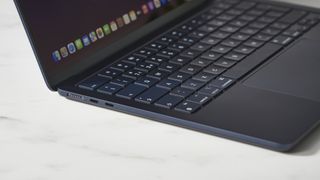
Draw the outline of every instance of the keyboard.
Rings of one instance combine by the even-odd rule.
[[[302,10],[249,1],[224,0],[214,2],[212,6],[201,13],[172,29],[123,58],[97,72],[80,82],[76,86],[87,91],[92,91],[109,96],[114,96],[128,100],[174,111],[191,114],[196,112],[208,103],[218,97],[242,78],[296,39],[318,23],[320,19],[320,15]]]

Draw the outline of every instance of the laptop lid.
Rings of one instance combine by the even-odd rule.
[[[204,3],[207,0],[100,0],[92,0],[88,1],[82,0],[56,0],[52,1],[34,0],[15,0],[15,2],[28,35],[43,75],[48,87],[52,90],[56,90],[56,86],[63,81],[71,77],[104,60],[109,56],[126,46],[140,39],[140,38],[182,15]]]

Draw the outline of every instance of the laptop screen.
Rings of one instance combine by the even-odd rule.
[[[86,57],[88,57],[98,50],[108,46],[112,46],[113,43],[152,21],[184,4],[189,0],[89,0],[56,0],[52,1],[36,0],[29,1],[27,0],[18,0],[19,6],[25,20],[28,30],[36,49],[38,58],[47,74],[53,76],[58,75],[60,69],[67,69],[66,67],[74,66],[82,61],[86,61]]]

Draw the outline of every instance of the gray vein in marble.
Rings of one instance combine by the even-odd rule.
[[[17,122],[22,123],[24,122],[18,119],[13,118],[5,116],[1,116],[0,114],[0,122],[6,121],[9,122],[7,121],[13,122]]]
[[[165,160],[163,159],[151,157],[144,156],[133,154],[128,153],[126,154],[122,154],[113,152],[109,152],[105,150],[94,148],[90,147],[86,145],[79,146],[75,145],[72,147],[79,148],[93,152],[109,156],[110,157],[118,158],[129,159],[145,161],[147,161],[161,163],[165,162]]]

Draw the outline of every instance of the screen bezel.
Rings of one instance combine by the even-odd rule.
[[[24,9],[21,8],[20,3],[21,0],[14,0],[16,6],[30,42],[43,76],[46,83],[49,89],[55,91],[57,90],[57,86],[64,81],[82,72],[100,62],[105,61],[106,58],[135,42],[136,42],[143,37],[151,33],[166,24],[175,19],[198,7],[206,2],[208,0],[194,0],[187,3],[168,13],[149,23],[129,34],[123,38],[112,44],[112,46],[108,46],[100,49],[96,52],[90,56],[86,58],[86,61],[81,61],[76,65],[67,70],[61,70],[57,76],[53,76],[53,74],[49,74],[49,72],[44,65],[44,61],[47,59],[41,59],[38,52],[40,51],[36,43],[30,30],[28,20],[24,15]]]

